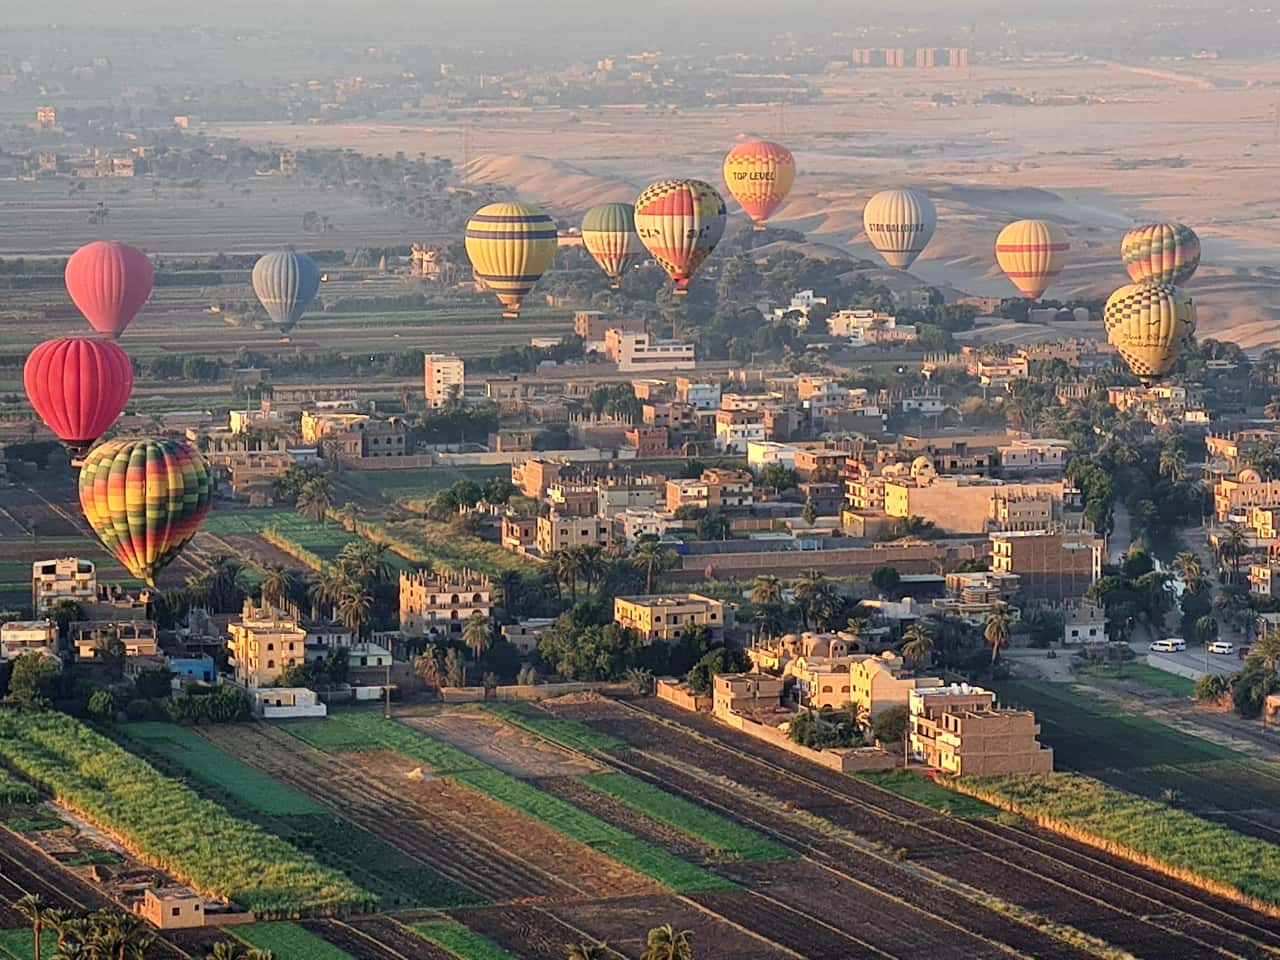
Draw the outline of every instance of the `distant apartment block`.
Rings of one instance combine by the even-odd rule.
[[[248,688],[273,686],[287,667],[302,665],[305,661],[307,631],[299,625],[295,617],[274,608],[255,606],[251,600],[246,600],[239,621],[228,624],[230,664],[237,682]]]
[[[581,546],[607,547],[611,541],[611,525],[609,521],[595,516],[572,517],[553,513],[549,516],[537,518],[536,546],[540,555],[544,557],[558,550]]]
[[[723,638],[725,610],[723,603],[713,598],[697,594],[671,594],[618,597],[614,600],[614,622],[619,626],[635,630],[647,641],[673,642],[684,637],[692,627],[705,626],[715,640]]]
[[[431,353],[424,355],[424,389],[427,406],[432,409],[439,409],[446,406],[449,402],[462,399],[465,380],[465,365],[463,360],[455,355]]]
[[[1040,774],[1053,772],[1053,751],[1038,742],[1039,727],[1032,712],[996,707],[994,693],[967,684],[911,691],[909,697],[909,731],[910,749],[915,759],[952,776],[990,776],[1016,774]]]
[[[91,561],[72,557],[51,559],[32,563],[32,604],[34,615],[41,618],[52,605],[64,600],[85,604],[96,602],[98,593],[95,565]]]
[[[991,571],[1018,574],[1022,598],[1062,602],[1082,598],[1088,589],[1100,576],[1106,553],[1104,540],[1089,533],[1039,530],[1035,531],[1007,531],[991,533]]]
[[[657,340],[648,334],[609,328],[605,335],[605,352],[616,363],[620,372],[640,372],[644,371],[665,372],[673,370],[686,370],[695,368],[695,351],[693,345],[673,340]]]
[[[400,629],[406,636],[420,637],[430,633],[445,633],[460,634],[464,624],[471,615],[478,612],[487,618],[493,614],[492,583],[488,578],[472,573],[457,574],[441,571],[429,573],[400,573],[399,585]]]
[[[39,652],[51,657],[57,656],[59,645],[58,625],[50,620],[41,619],[33,621],[12,621],[0,624],[0,660],[11,660],[26,653]]]

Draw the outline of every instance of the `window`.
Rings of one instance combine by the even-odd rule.
[[[268,643],[267,646],[267,650],[269,651],[273,651],[274,649],[274,644],[272,643]]]
[[[272,670],[275,666],[274,660],[267,660],[267,668]]]
[[[171,908],[171,916],[176,917],[180,916],[180,907],[176,906]]]

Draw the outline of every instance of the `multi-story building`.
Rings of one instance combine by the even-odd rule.
[[[662,427],[634,427],[627,430],[624,436],[626,446],[634,450],[637,457],[643,459],[663,457],[671,455],[670,438],[668,430]]]
[[[711,410],[718,409],[720,405],[722,389],[720,383],[708,382],[697,382],[692,377],[676,377],[675,398],[681,403],[686,404],[698,410]]]
[[[550,486],[558,480],[566,464],[534,457],[519,464],[513,463],[511,467],[511,480],[523,496],[540,501],[545,497]]]
[[[587,310],[574,312],[574,334],[584,340],[584,352],[606,353],[606,334],[609,329],[617,329],[622,331],[640,333],[644,333],[644,321],[640,318],[630,318],[611,316],[601,311]]]
[[[722,410],[716,413],[716,446],[718,450],[728,453],[745,453],[750,442],[766,440],[766,434],[763,411],[757,410]]]
[[[620,372],[687,370],[695,368],[695,352],[694,345],[674,340],[659,340],[644,333],[611,328],[605,332],[605,352],[617,365]]]
[[[301,415],[301,430],[304,442],[317,444],[329,457],[344,460],[356,460],[372,458],[404,457],[408,453],[407,446],[409,431],[408,423],[400,417],[377,419],[367,415],[343,413],[314,413],[304,410]]]
[[[991,571],[1018,574],[1021,594],[1024,598],[1060,602],[1081,598],[1092,584],[1099,578],[1106,554],[1105,540],[1088,533],[1038,530],[1034,531],[1006,531],[991,533]]]
[[[463,359],[455,355],[432,353],[424,355],[424,389],[427,406],[432,409],[442,408],[452,401],[462,400],[465,381],[465,365]]]
[[[838,709],[847,707],[851,702],[850,669],[853,658],[848,656],[802,655],[787,662],[784,667],[784,675],[794,678],[796,695],[799,703],[817,711],[827,707]]]
[[[427,573],[401,573],[399,583],[400,631],[407,636],[420,637],[431,633],[460,634],[465,623],[472,614],[477,612],[488,618],[492,615],[492,582],[483,576],[467,572],[458,574],[445,571]]]
[[[1280,480],[1264,481],[1256,470],[1248,467],[1240,472],[1236,478],[1224,477],[1214,485],[1215,516],[1222,523],[1232,519],[1244,520],[1250,507],[1268,507],[1280,504]]]
[[[57,624],[50,620],[42,619],[33,621],[10,621],[0,625],[0,660],[10,660],[27,653],[37,652],[52,657],[57,657],[59,645],[59,634]]]
[[[1102,608],[1086,602],[1067,605],[1064,611],[1064,622],[1063,641],[1064,645],[1073,645],[1105,642],[1107,638],[1105,613]]]
[[[995,442],[984,437],[964,439],[927,438],[908,435],[899,437],[898,446],[900,453],[911,456],[915,462],[922,456],[929,460],[935,473],[943,475],[953,474],[986,476],[991,474],[998,459]]]
[[[536,545],[537,521],[537,516],[507,514],[502,518],[501,542],[502,548],[516,552],[522,552]]]
[[[1280,525],[1280,505],[1269,505],[1265,506],[1249,506],[1245,513],[1245,526],[1249,529],[1256,540],[1272,540],[1277,538]]]
[[[612,542],[623,544],[629,549],[634,548],[639,540],[645,537],[661,537],[670,531],[684,529],[685,521],[677,519],[669,513],[650,509],[627,508],[614,514],[612,518]]]
[[[142,619],[130,620],[95,619],[87,621],[72,621],[68,627],[68,637],[78,660],[93,660],[105,651],[112,640],[118,640],[123,647],[126,658],[155,658],[159,656],[156,625],[154,621]]]
[[[551,505],[553,511],[564,516],[583,517],[595,515],[597,511],[598,497],[595,481],[571,481],[562,478],[552,483],[548,488],[545,500]]]
[[[556,551],[578,546],[595,546],[603,548],[610,545],[611,522],[595,516],[578,517],[563,516],[553,513],[549,516],[537,518],[536,546],[540,556],[545,557]]]
[[[1060,476],[1063,472],[1070,454],[1071,445],[1068,441],[1054,440],[1016,440],[1009,444],[998,446],[997,452],[1000,471],[1003,475],[1028,474],[1040,473]]]
[[[798,448],[794,445],[767,440],[750,441],[747,446],[747,462],[748,468],[758,473],[766,467],[775,465],[790,469],[794,468]]]
[[[1036,739],[1040,729],[1032,712],[996,707],[994,693],[968,684],[910,691],[909,714],[910,748],[915,759],[953,776],[983,776],[1050,773],[1053,768],[1053,753]]]
[[[96,572],[93,562],[73,557],[66,557],[51,560],[37,561],[32,564],[32,604],[34,615],[40,617],[53,605],[63,600],[71,601],[82,605],[95,602],[98,595]]]
[[[793,466],[798,476],[803,480],[813,480],[820,476],[833,479],[838,476],[847,456],[845,451],[825,444],[813,446],[801,444],[796,447]]]
[[[275,683],[287,667],[301,665],[305,662],[307,632],[291,614],[269,607],[259,607],[246,599],[239,622],[228,623],[230,642],[228,646],[229,662],[237,682],[248,688],[269,687]]]
[[[712,468],[704,471],[698,479],[676,479],[666,481],[666,510],[673,512],[683,506],[705,509],[737,508],[750,507],[754,502],[754,478],[750,472],[728,469]]]
[[[890,478],[885,481],[884,510],[888,516],[900,519],[919,517],[949,532],[961,534],[983,533],[1003,523],[1026,524],[1035,520],[1038,526],[1043,526],[1041,515],[1047,513],[1049,520],[1060,519],[1063,500],[1063,484],[1059,482],[1009,484],[983,477],[936,476],[925,470],[929,463],[919,457],[915,476]]]
[[[648,642],[658,641],[669,642],[681,639],[693,626],[706,627],[714,640],[722,639],[725,626],[725,609],[723,603],[713,598],[697,594],[671,594],[619,597],[614,600],[614,623],[622,627],[633,629]]]
[[[659,477],[630,475],[601,477],[596,483],[597,503],[596,514],[607,520],[625,509],[649,510],[655,509],[665,502],[665,480]]]
[[[919,676],[894,652],[888,651],[877,656],[862,655],[852,657],[848,668],[849,678],[849,700],[856,706],[865,710],[868,720],[872,721],[887,709],[896,706],[907,706],[912,691],[940,688],[944,683],[940,678]]]
[[[993,360],[981,359],[977,361],[974,370],[979,382],[985,387],[1005,387],[1016,380],[1023,380],[1029,378],[1029,364],[1025,357],[1012,357],[1004,360]]]

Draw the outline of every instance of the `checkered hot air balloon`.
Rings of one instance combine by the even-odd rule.
[[[465,246],[477,282],[494,293],[505,308],[503,317],[517,319],[522,302],[542,275],[553,263],[557,247],[557,232],[553,219],[537,206],[521,203],[492,203],[478,210],[465,226]]]
[[[1116,347],[1130,369],[1143,383],[1148,384],[1167,373],[1173,366],[1182,350],[1189,345],[1196,326],[1196,310],[1193,300],[1172,284],[1143,283],[1123,285],[1109,297],[1104,309],[1103,318],[1109,342]]]
[[[211,483],[205,461],[197,449],[187,441],[165,438],[133,438],[109,440],[88,452],[79,475],[79,496],[86,519],[106,548],[130,573],[154,587],[157,573],[173,561],[198,530],[211,505]]]
[[[726,155],[723,165],[723,176],[730,193],[754,222],[757,230],[765,230],[765,222],[783,202],[793,186],[796,174],[796,164],[793,156],[787,148],[774,142],[760,140],[739,144]]]
[[[1127,232],[1122,240],[1121,255],[1126,269],[1134,283],[1150,282],[1183,285],[1193,276],[1200,262],[1200,240],[1192,229],[1180,223],[1162,223],[1141,226]]]
[[[1060,227],[1043,220],[1020,220],[1006,226],[997,237],[995,251],[997,263],[1025,298],[1040,299],[1065,266],[1070,248],[1068,237]]]
[[[619,285],[622,275],[630,268],[644,259],[645,250],[636,232],[635,223],[635,209],[632,204],[615,202],[598,205],[587,212],[582,222],[581,231],[585,248],[610,279],[615,290]]]
[[[726,221],[726,208],[722,197],[712,186],[702,181],[690,179],[670,179],[653,183],[641,193],[635,204],[635,217],[637,233],[648,251],[673,280],[676,295],[686,294],[691,277],[714,249],[723,235]]]

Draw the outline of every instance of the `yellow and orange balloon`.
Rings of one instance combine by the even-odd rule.
[[[1061,228],[1044,220],[1028,219],[1010,223],[999,234],[996,241],[995,252],[997,263],[1009,279],[1025,297],[1039,300],[1065,267],[1070,249],[1069,239]]]
[[[796,169],[794,157],[786,147],[771,141],[758,140],[740,144],[728,153],[723,164],[723,177],[729,192],[754,222],[757,230],[764,230],[766,221],[784,201],[794,184]]]
[[[1130,370],[1146,385],[1170,371],[1180,354],[1189,344],[1196,327],[1197,317],[1194,301],[1171,283],[1145,282],[1120,286],[1109,298],[1104,309],[1103,318],[1109,342],[1116,347]]]
[[[676,296],[685,294],[692,276],[714,249],[723,235],[726,221],[726,208],[723,198],[712,186],[702,181],[690,179],[669,179],[653,183],[641,193],[635,204],[635,226],[641,242],[674,282]]]

